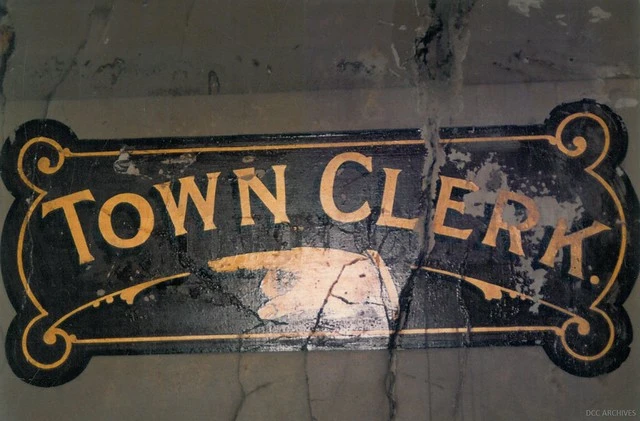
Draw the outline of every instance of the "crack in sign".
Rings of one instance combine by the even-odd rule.
[[[240,270],[267,270],[266,274],[260,283],[260,289],[267,298],[267,302],[258,309],[258,314],[262,319],[285,321],[289,323],[302,323],[317,319],[319,308],[324,319],[367,319],[375,322],[374,329],[389,329],[388,325],[377,325],[387,321],[386,307],[396,318],[398,309],[398,294],[390,272],[376,251],[367,251],[364,255],[335,249],[327,249],[311,247],[300,247],[289,250],[249,253],[209,261],[210,268],[218,272],[234,272]],[[385,295],[381,292],[379,287],[380,277],[384,285]]]

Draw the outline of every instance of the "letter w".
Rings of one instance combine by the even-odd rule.
[[[154,188],[159,192],[161,197],[165,204],[167,211],[175,229],[175,236],[183,235],[187,233],[184,225],[187,208],[188,199],[190,197],[202,219],[204,226],[204,230],[211,230],[216,228],[213,218],[214,213],[216,189],[219,172],[207,173],[208,182],[207,187],[206,197],[203,197],[194,180],[193,176],[179,179],[180,184],[179,199],[177,205],[171,190],[170,182],[154,185]]]

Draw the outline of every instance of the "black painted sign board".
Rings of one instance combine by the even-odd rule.
[[[2,273],[7,293],[17,313],[6,336],[6,354],[17,376],[37,386],[62,385],[80,374],[93,355],[339,349],[380,349],[491,345],[541,345],[556,365],[579,376],[595,376],[614,370],[627,358],[632,338],[631,324],[623,305],[639,272],[639,204],[629,181],[619,166],[626,152],[627,134],[621,119],[605,106],[585,100],[556,107],[543,125],[443,128],[438,139],[423,139],[419,130],[387,130],[337,133],[154,139],[80,140],[66,125],[50,120],[27,121],[3,147],[1,172],[4,182],[15,198],[2,233]]]

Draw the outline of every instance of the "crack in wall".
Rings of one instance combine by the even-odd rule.
[[[306,388],[306,393],[308,409],[309,417],[310,421],[317,421],[317,419],[314,415],[312,402],[313,400],[311,394],[311,388],[309,372],[308,367],[308,358],[309,354],[308,350],[305,350],[303,359],[305,364],[303,364],[305,380]]]
[[[184,28],[182,32],[182,36],[181,40],[180,45],[181,56],[184,57],[184,47],[187,36],[187,33],[189,29],[190,19],[191,21],[193,11],[195,6],[196,0],[192,0],[188,6],[186,12],[184,22]]]
[[[235,421],[239,420],[246,402],[253,395],[273,385],[273,382],[267,382],[259,385],[247,392],[245,387],[242,381],[242,355],[240,352],[239,355],[237,369],[237,376],[241,391],[241,396],[240,401],[237,406],[232,419]]]
[[[461,341],[458,351],[458,380],[456,384],[456,391],[454,396],[453,409],[453,417],[457,419],[464,401],[464,396],[463,391],[468,360],[468,346],[470,342],[471,327],[470,314],[463,296],[463,281],[459,280],[456,284],[456,296],[466,329],[465,333],[462,333],[460,337]],[[470,246],[467,246],[464,251],[464,254],[457,271],[462,276],[466,275],[467,262],[470,252]]]
[[[425,124],[422,129],[423,137],[433,155],[425,158],[423,189],[430,192],[430,198],[437,197],[439,167],[445,162],[444,150],[439,143],[439,131],[441,119],[455,114],[462,108],[461,93],[463,79],[462,66],[469,43],[468,16],[475,2],[468,0],[460,0],[449,2],[430,0],[425,13],[421,16],[421,9],[416,1],[416,10],[423,23],[416,31],[424,35],[416,37],[414,53],[415,64],[413,68],[418,94],[417,106],[419,113],[425,117]],[[399,297],[399,314],[390,335],[388,345],[389,357],[385,385],[390,420],[396,419],[399,406],[396,385],[397,387],[398,348],[401,330],[408,327],[416,280],[420,272],[414,268],[402,288]],[[435,242],[430,225],[434,203],[428,203],[424,212],[423,233],[421,237],[420,251],[415,266],[420,267],[427,258]],[[430,412],[429,419],[433,418],[429,401]]]
[[[15,31],[12,25],[9,10],[5,7],[0,5],[0,116],[0,134],[4,134],[5,118],[5,109],[7,100],[5,95],[4,84],[9,61],[15,50],[15,46],[16,40]]]
[[[342,268],[329,288],[321,306],[318,310],[314,324],[310,330],[301,349],[304,353],[304,370],[306,389],[309,419],[313,421],[317,420],[313,412],[311,390],[310,379],[308,369],[308,365],[309,343],[319,327],[324,310],[325,307],[331,297],[335,297],[333,290],[339,281],[345,269],[350,266],[359,263],[362,259],[354,259],[354,260],[343,265]]]
[[[50,104],[52,100],[56,95],[59,88],[66,80],[74,68],[77,67],[80,57],[85,50],[95,26],[95,30],[102,29],[102,38],[105,37],[113,8],[114,1],[111,1],[108,6],[104,7],[100,5],[96,5],[89,14],[89,22],[83,39],[77,47],[70,60],[69,64],[63,72],[60,78],[45,97],[45,102],[44,109],[42,113],[42,118],[47,119],[49,112]]]

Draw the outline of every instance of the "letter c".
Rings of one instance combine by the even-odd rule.
[[[336,173],[340,166],[347,162],[355,162],[364,167],[367,171],[372,172],[372,158],[356,152],[347,152],[335,156],[327,165],[322,175],[320,187],[320,199],[322,207],[326,214],[333,219],[339,222],[347,223],[361,221],[371,214],[371,208],[366,200],[357,210],[350,212],[344,212],[338,209],[334,200],[334,188]]]

